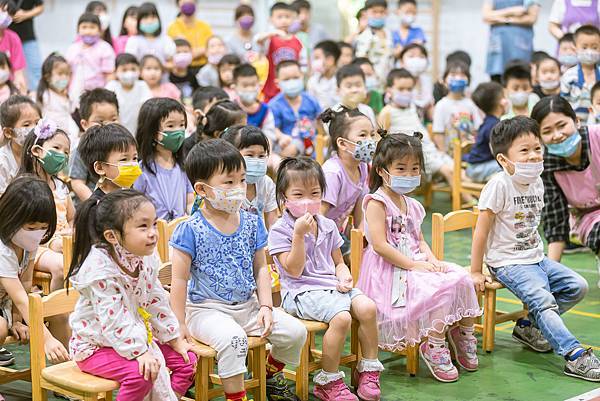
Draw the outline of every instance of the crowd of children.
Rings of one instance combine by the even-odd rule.
[[[215,349],[218,371],[227,401],[247,401],[244,385],[249,336],[263,337],[271,344],[266,371],[268,400],[297,400],[283,373],[284,366],[297,366],[308,334],[301,319],[328,323],[322,342],[322,368],[314,377],[314,396],[323,401],[381,400],[379,349],[394,352],[415,347],[434,378],[443,383],[459,380],[459,368],[470,373],[479,369],[474,322],[482,314],[477,295],[493,277],[528,306],[529,315],[517,321],[512,337],[539,353],[552,351],[565,358],[565,375],[600,382],[600,360],[569,331],[560,316],[584,298],[589,286],[581,276],[560,263],[561,255],[578,244],[600,254],[600,31],[598,25],[584,24],[559,39],[556,57],[535,51],[530,60],[510,60],[500,75],[471,89],[471,58],[464,50],[450,54],[440,79],[431,80],[425,32],[415,24],[418,4],[413,0],[397,1],[397,27],[390,29],[386,0],[367,0],[357,16],[359,32],[338,43],[310,19],[311,5],[307,0],[274,3],[270,10],[271,31],[253,33],[254,10],[244,2],[235,9],[236,32],[226,39],[214,34],[208,24],[196,18],[197,0],[178,0],[179,16],[166,30],[153,2],[126,9],[119,36],[111,37],[106,3],[91,1],[77,22],[77,38],[64,54],[52,52],[41,65],[38,83],[26,82],[22,45],[9,26],[20,5],[13,0],[0,0],[0,34],[18,49],[0,52],[0,346],[9,334],[24,341],[28,336],[28,300],[34,270],[50,273],[50,292],[69,285],[81,295],[71,316],[54,316],[44,334],[46,356],[53,362],[74,360],[83,372],[120,382],[118,400],[178,400],[192,386],[196,360],[193,339]],[[480,208],[471,255],[471,271],[436,258],[421,232],[426,210],[411,194],[425,182],[443,180],[452,185],[456,170],[452,149],[470,145],[461,179],[486,184],[479,198],[466,195],[462,200]],[[169,241],[172,278],[169,294],[158,281],[157,218],[169,222],[184,216]],[[361,355],[356,367],[356,392],[349,390],[339,363],[352,321],[357,323]],[[349,267],[351,229],[363,230],[366,240],[357,283]],[[62,236],[74,236],[72,261],[64,278]],[[269,259],[281,282],[281,303],[274,303]],[[15,362],[11,352],[1,349],[0,366]],[[545,256],[539,225],[549,245]]]

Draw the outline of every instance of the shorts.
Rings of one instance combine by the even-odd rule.
[[[483,183],[486,182],[495,174],[502,171],[502,169],[496,160],[492,160],[484,162],[472,164],[468,164],[466,171],[466,176],[475,182]]]
[[[439,172],[444,165],[449,165],[451,168],[453,165],[453,159],[447,154],[438,150],[432,142],[428,141],[423,141],[423,149],[425,169],[427,175],[431,176]]]
[[[342,293],[336,290],[313,290],[300,293],[293,299],[288,293],[282,301],[282,306],[286,312],[300,319],[318,321],[328,323],[338,314],[345,311],[350,312],[352,300],[356,297],[364,294],[359,289],[354,288],[347,293]]]

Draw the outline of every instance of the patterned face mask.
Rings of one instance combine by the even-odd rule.
[[[212,189],[214,193],[214,197],[212,198],[206,197],[206,199],[211,205],[215,209],[231,214],[237,213],[246,197],[246,188],[223,189],[211,187],[207,184],[203,184]]]
[[[143,258],[137,255],[135,255],[123,247],[121,244],[118,243],[113,245],[114,251],[120,265],[126,269],[131,273],[138,271],[143,267]]]
[[[357,142],[353,142],[346,139],[342,139],[356,146],[354,152],[347,151],[352,154],[355,159],[369,164],[372,160],[376,147],[376,142],[373,140],[362,140]]]

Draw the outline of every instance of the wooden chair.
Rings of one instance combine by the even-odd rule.
[[[479,197],[485,184],[463,181],[462,176],[464,162],[462,160],[462,155],[470,150],[473,144],[469,142],[460,143],[456,141],[453,147],[453,159],[452,194],[452,210],[455,211],[459,210],[468,205],[464,205],[462,201],[462,194],[469,194]]]
[[[170,259],[169,241],[175,229],[179,223],[186,220],[190,216],[183,216],[168,222],[164,220],[160,219],[157,222],[158,238],[157,249],[161,262],[165,263],[169,261]]]
[[[46,272],[35,270],[34,272],[32,284],[41,288],[43,294],[46,295],[50,294],[50,290],[51,274]],[[68,235],[62,236],[63,250],[63,255],[64,277],[67,275],[69,268],[73,250],[72,237],[73,236]]]
[[[496,310],[496,291],[505,287],[500,283],[492,278],[492,282],[485,285],[483,308],[484,309],[483,324],[476,324],[477,331],[482,331],[483,337],[482,349],[487,352],[492,352],[494,348],[495,330],[496,325],[510,321],[515,321],[523,317],[527,316],[527,310],[524,304],[523,309],[512,312],[505,312]],[[432,253],[440,260],[444,260],[444,238],[446,233],[467,229],[471,230],[473,235],[478,216],[478,211],[463,210],[448,213],[445,217],[439,213],[434,213],[432,217]],[[484,265],[484,274],[490,276],[490,273]],[[481,305],[481,294],[478,295]],[[466,268],[470,270],[470,265]]]
[[[316,161],[321,165],[323,165],[325,161],[325,150],[327,146],[328,138],[321,130],[318,130],[318,131],[315,142],[315,147]]]
[[[365,241],[364,235],[362,231],[358,229],[353,229],[351,232],[351,271],[355,284],[359,278]],[[403,351],[396,354],[406,356],[407,360],[407,364],[406,368],[408,373],[413,377],[418,373],[419,361],[418,346],[409,346]]]
[[[75,362],[70,361],[47,367],[44,349],[44,318],[72,312],[79,297],[78,293],[72,289],[67,293],[67,289],[61,289],[43,298],[38,294],[29,294],[29,300],[31,377],[32,381],[32,397],[34,401],[47,401],[47,390],[89,401],[103,399],[107,401],[112,400],[112,392],[120,387],[117,382],[101,378],[81,372]]]

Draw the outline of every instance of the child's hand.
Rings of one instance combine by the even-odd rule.
[[[22,344],[26,344],[29,340],[29,331],[28,326],[19,321],[18,321],[13,324],[13,325],[11,329],[12,333],[16,340],[17,340]]]
[[[158,372],[160,368],[160,364],[158,360],[148,351],[143,354],[137,358],[139,366],[139,371],[140,375],[143,375],[145,380],[151,380],[152,382],[157,378]]]
[[[430,262],[435,266],[438,272],[446,273],[448,271],[448,267],[446,263],[443,262],[436,259],[432,259]]]
[[[67,361],[70,359],[67,351],[61,342],[50,336],[44,341],[44,348],[45,354],[47,358],[50,362],[54,364]]]
[[[434,265],[433,263],[425,261],[415,261],[412,270],[426,272],[438,272],[439,268]]]
[[[180,328],[179,326],[180,332],[180,338],[191,344],[195,343],[194,342],[193,340],[194,340],[189,331],[186,324],[182,323],[180,323]]]
[[[168,342],[168,343],[174,351],[180,354],[183,358],[186,363],[190,362],[188,354],[188,351],[192,350],[193,346],[192,344],[185,340],[180,337],[178,337]]]
[[[485,283],[487,282],[491,283],[492,281],[491,277],[485,275],[480,272],[472,272],[471,274],[471,278],[474,284],[475,290],[477,291],[484,292],[485,290]]]
[[[266,338],[271,334],[272,330],[273,321],[272,314],[272,310],[266,306],[261,306],[258,313],[257,320],[259,326],[264,328],[260,338]]]
[[[353,286],[353,280],[352,276],[344,276],[346,277],[342,277],[338,278],[338,282],[336,286],[337,290],[342,293],[346,293],[352,290]]]
[[[288,146],[292,141],[292,140],[291,136],[283,134],[277,138],[277,143],[281,146],[279,147],[284,148]]]
[[[315,226],[315,219],[309,213],[305,213],[303,216],[298,218],[295,223],[294,228],[294,232],[299,235],[303,236],[314,230]]]

